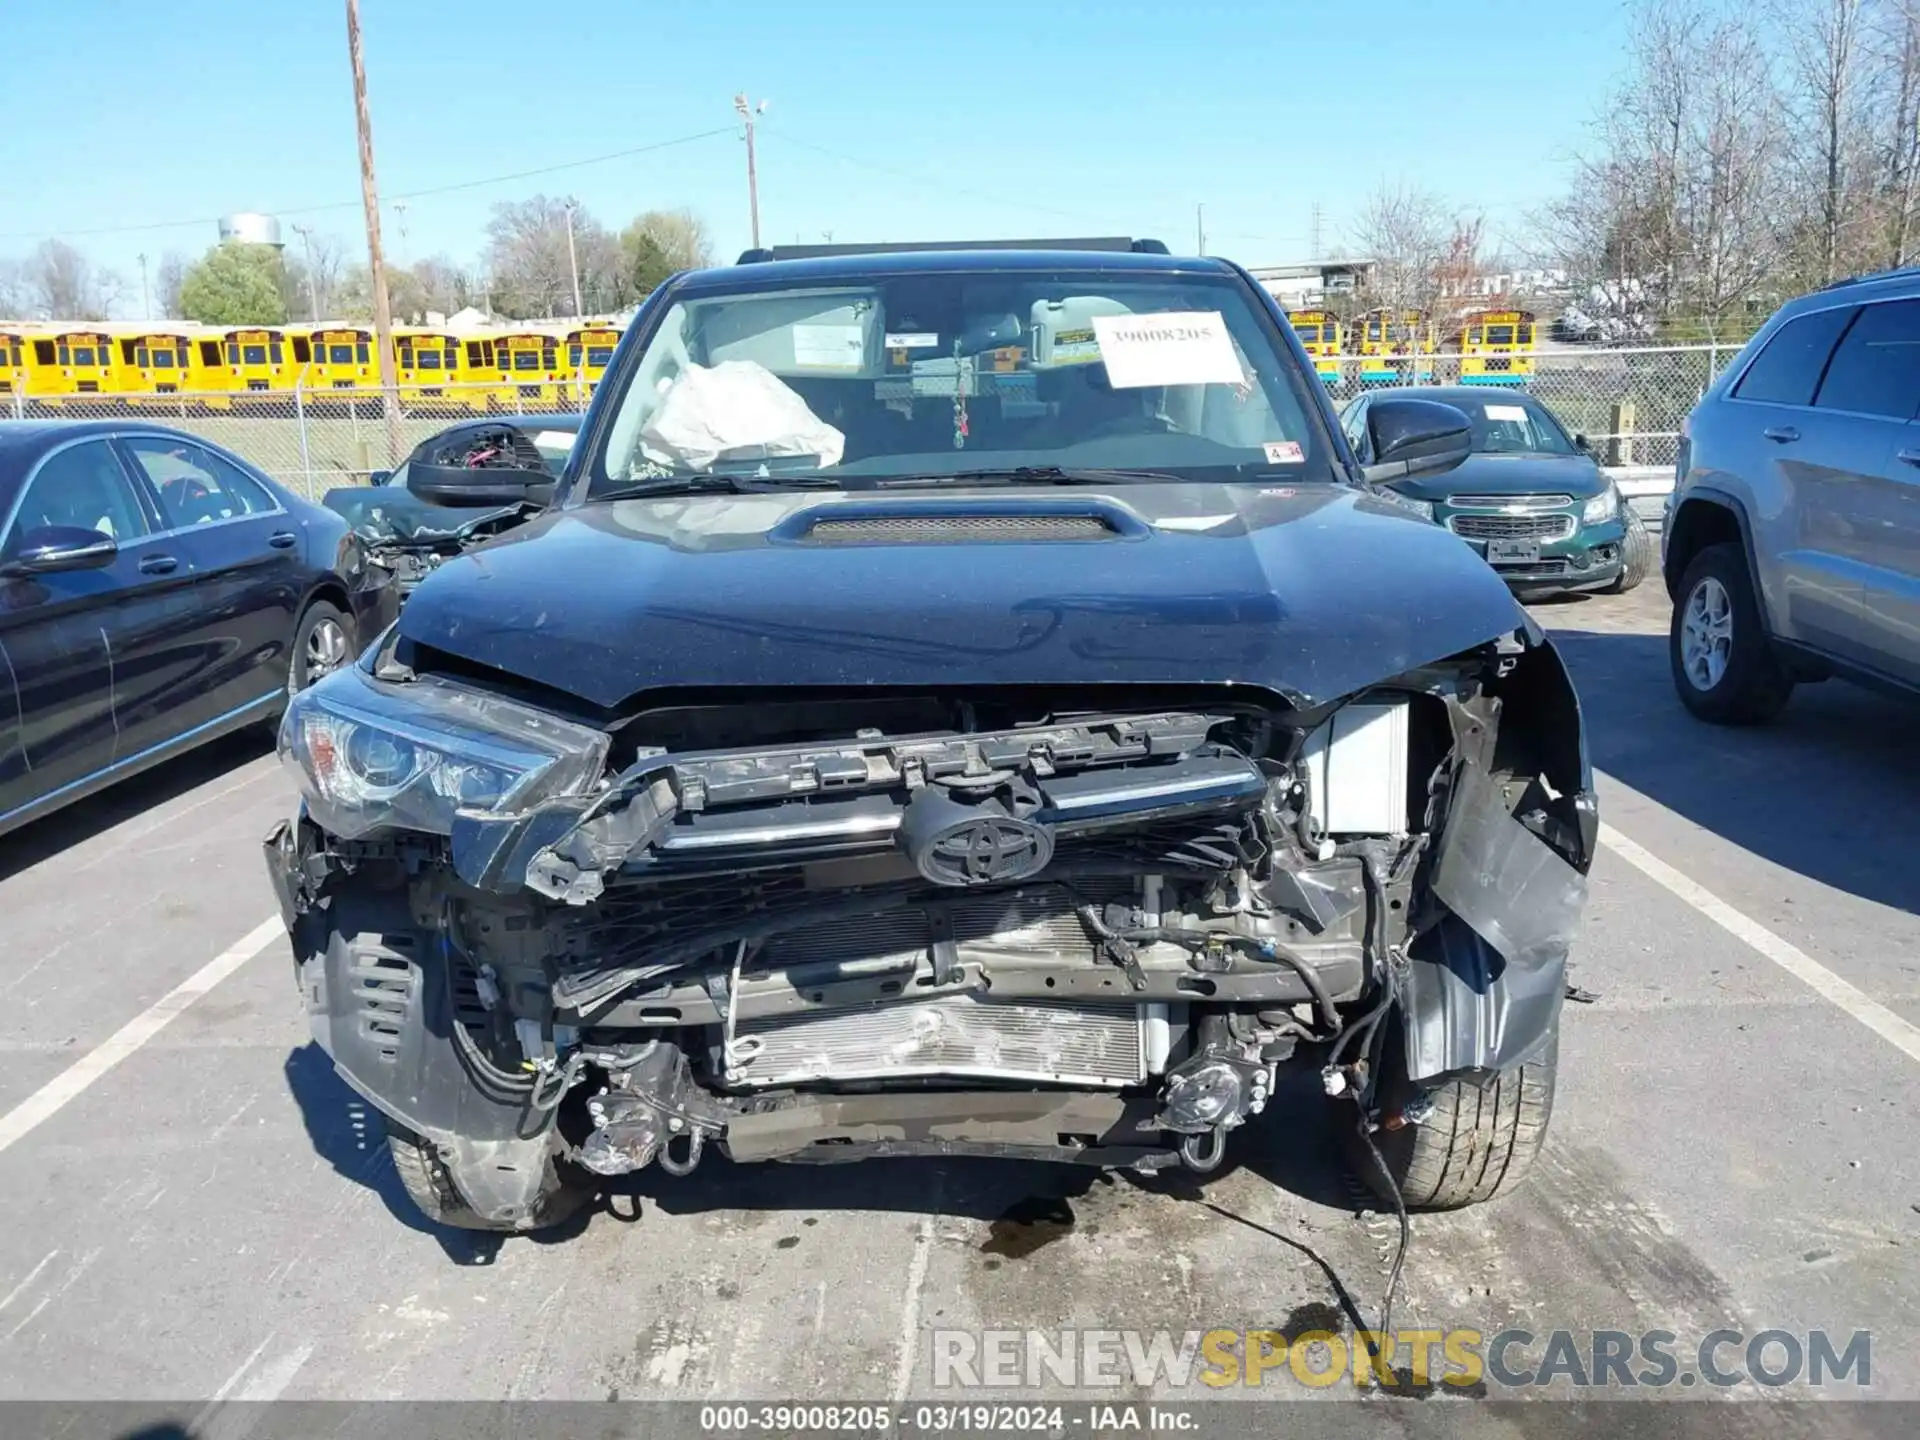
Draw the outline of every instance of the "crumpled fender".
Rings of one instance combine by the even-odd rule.
[[[277,826],[266,842],[269,873],[289,924],[300,988],[314,1039],[332,1060],[339,1076],[377,1110],[434,1143],[457,1191],[479,1217],[498,1224],[517,1224],[534,1214],[543,1184],[555,1113],[530,1107],[531,1081],[497,1073],[461,1044],[443,938],[416,926],[401,892],[329,895],[306,840],[312,831],[297,818]]]
[[[1548,641],[1527,649],[1499,691],[1498,732],[1462,746],[1463,759],[1435,860],[1431,892],[1446,912],[1414,941],[1399,995],[1410,1078],[1507,1071],[1534,1056],[1554,1033],[1564,999],[1568,956],[1587,896],[1587,873],[1597,839],[1598,816],[1578,701],[1564,662]]]

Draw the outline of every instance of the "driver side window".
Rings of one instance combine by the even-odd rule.
[[[191,443],[153,436],[125,438],[124,443],[147,474],[159,498],[163,521],[167,529],[179,529],[242,517],[270,508],[264,492],[215,457]]]
[[[98,531],[123,544],[147,533],[149,527],[131,483],[105,439],[69,446],[46,459],[35,472],[21,498],[13,524],[0,550],[9,556],[18,553],[25,535],[50,526],[65,526]]]

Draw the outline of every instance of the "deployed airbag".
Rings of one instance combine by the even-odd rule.
[[[816,417],[799,394],[766,368],[752,361],[726,361],[710,368],[691,363],[678,377],[640,433],[641,450],[646,460],[680,469],[710,472],[723,457],[744,462],[762,458],[813,457],[822,469],[838,464],[844,452],[844,434]]]

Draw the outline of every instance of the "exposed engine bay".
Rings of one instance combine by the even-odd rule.
[[[325,493],[321,502],[349,521],[371,564],[392,572],[403,601],[431,573],[447,560],[521,524],[544,507],[533,502],[458,508],[435,503],[415,494],[405,483],[409,467],[421,465],[486,472],[547,472],[548,463],[532,439],[520,426],[504,422],[463,424],[420,445],[384,484],[335,488]]]
[[[737,1160],[832,1161],[887,1155],[1010,1155],[1142,1168],[1219,1166],[1229,1134],[1268,1105],[1282,1064],[1312,1056],[1331,1094],[1366,1091],[1392,1019],[1415,1082],[1506,1070],[1541,1044],[1556,1022],[1596,828],[1575,700],[1558,655],[1540,637],[1522,632],[1308,711],[1245,691],[886,694],[701,701],[639,712],[586,737],[599,785],[508,814],[460,811],[445,836],[353,831],[319,800],[268,842],[316,1027],[347,1079],[441,1147],[475,1207],[512,1217],[523,1148],[559,1136],[573,1162],[603,1176],[654,1166],[684,1174],[713,1146]],[[386,657],[372,674],[423,687],[460,685]],[[356,907],[385,917],[376,926],[332,913]],[[351,761],[351,734],[321,737]]]

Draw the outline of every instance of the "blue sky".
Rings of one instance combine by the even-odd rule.
[[[723,259],[747,244],[745,160],[730,104],[737,89],[772,101],[758,137],[763,236],[768,242],[1104,233],[1156,234],[1178,249],[1193,247],[1196,205],[1205,204],[1208,248],[1254,265],[1304,258],[1316,201],[1332,249],[1380,180],[1415,182],[1487,214],[1491,236],[1519,236],[1528,211],[1554,192],[1617,67],[1624,22],[1620,0],[1268,0],[946,0],[551,5],[490,0],[361,0],[371,105],[383,199],[721,130],[725,133],[625,158],[409,200],[404,241],[389,208],[387,238],[402,260],[438,252],[475,259],[490,204],[535,193],[570,194],[615,226],[644,208],[689,205],[708,219]],[[222,212],[260,208],[363,248],[342,0],[41,0],[16,6],[7,20],[11,124],[0,129],[0,257],[60,234],[137,283],[137,255],[203,251]]]

